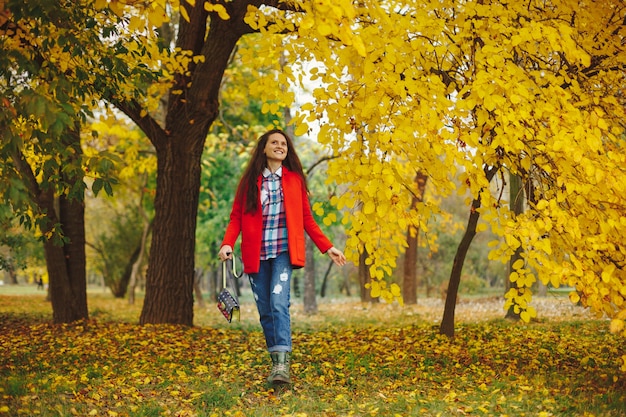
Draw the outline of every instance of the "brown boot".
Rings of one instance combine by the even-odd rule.
[[[290,373],[290,352],[270,352],[271,359],[273,364],[271,372],[268,378],[268,382],[274,384],[291,384]]]

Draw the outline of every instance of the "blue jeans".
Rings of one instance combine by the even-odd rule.
[[[275,258],[261,261],[259,272],[255,274],[250,274],[250,280],[253,293],[257,306],[267,346],[268,352],[291,352],[292,348],[290,315],[289,311],[290,303],[290,285],[292,269],[288,252],[283,252]]]

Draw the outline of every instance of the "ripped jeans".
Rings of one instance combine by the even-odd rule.
[[[250,282],[260,317],[260,321],[264,334],[268,352],[291,352],[292,348],[290,312],[289,314],[290,300],[290,287],[292,268],[288,252],[283,252],[275,258],[261,261],[259,272],[255,274],[250,274]]]

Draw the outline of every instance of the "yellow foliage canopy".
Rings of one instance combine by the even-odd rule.
[[[491,258],[506,262],[520,245],[525,259],[513,276],[519,287],[506,296],[527,321],[536,314],[530,306],[530,286],[536,281],[574,287],[572,299],[614,319],[611,328],[625,335],[626,285],[625,260],[626,210],[623,197],[626,185],[624,135],[624,64],[622,25],[626,12],[621,1],[613,0],[584,4],[569,0],[524,3],[429,1],[367,1],[342,5],[327,0],[297,3],[303,13],[250,10],[248,22],[265,33],[266,63],[270,68],[280,51],[291,62],[315,62],[304,78],[283,65],[251,87],[251,91],[283,106],[294,102],[293,91],[284,88],[286,81],[306,88],[313,80],[321,86],[312,91],[313,101],[296,116],[297,124],[322,120],[318,140],[338,157],[329,166],[329,180],[346,185],[348,191],[336,199],[335,204],[346,212],[343,222],[349,226],[347,252],[354,261],[362,249],[369,251],[372,276],[382,278],[394,268],[408,225],[425,225],[439,209],[427,201],[409,210],[411,195],[417,192],[413,179],[418,172],[428,173],[428,183],[436,195],[446,195],[455,190],[455,178],[462,178],[460,191],[482,199],[481,215],[502,239],[494,247]],[[501,197],[508,172],[521,177],[528,192],[526,213],[515,217]],[[484,165],[499,168],[499,179],[494,186],[484,176]],[[385,296],[383,284],[371,286]],[[292,31],[289,37],[274,34]]]

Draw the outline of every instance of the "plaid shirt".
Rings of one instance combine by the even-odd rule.
[[[277,257],[280,253],[288,251],[288,246],[286,220],[283,189],[282,186],[282,166],[274,174],[267,168],[263,171],[261,187],[261,197],[263,220],[263,233],[260,259],[265,260]]]

